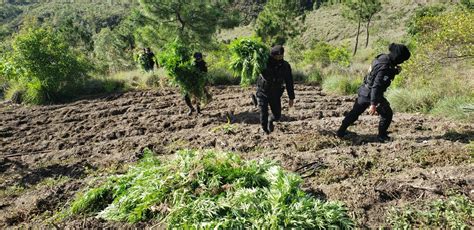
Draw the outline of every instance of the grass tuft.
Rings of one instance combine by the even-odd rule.
[[[396,229],[428,228],[437,227],[455,229],[465,229],[474,224],[472,216],[474,212],[474,204],[468,197],[461,195],[454,195],[445,200],[436,200],[429,204],[426,210],[415,210],[411,207],[407,207],[402,209],[398,208],[394,208],[390,210],[388,217],[389,222],[391,226]]]
[[[348,95],[357,93],[357,89],[358,89],[362,82],[362,80],[357,78],[352,78],[347,76],[339,75],[333,75],[327,77],[323,79],[322,87],[324,91],[337,94]]]

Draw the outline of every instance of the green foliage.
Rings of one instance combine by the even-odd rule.
[[[233,123],[232,125],[229,118],[228,117],[228,122],[226,124],[220,125],[211,129],[211,132],[223,132],[225,134],[232,134],[232,135],[236,133],[236,127]]]
[[[168,0],[140,0],[140,6],[147,18],[145,25],[138,30],[138,37],[143,44],[148,46],[160,44],[165,44],[170,42],[177,37],[185,43],[194,48],[200,49],[204,47],[208,47],[212,44],[213,34],[216,32],[217,28],[230,26],[227,17],[234,17],[234,14],[224,14],[225,10],[226,2],[220,1],[192,1]]]
[[[461,0],[460,2],[462,6],[466,7],[468,9],[473,10],[474,8],[474,2],[471,0]]]
[[[324,42],[316,42],[311,49],[307,50],[303,53],[304,58],[303,62],[307,64],[319,64],[319,66],[323,68],[328,66],[331,64],[335,64],[341,67],[349,67],[351,60],[351,56],[348,50],[345,46],[340,47],[331,45],[331,44]]]
[[[210,151],[199,152],[187,150],[178,152],[175,159],[164,164],[157,160],[149,150],[145,150],[143,159],[135,166],[130,168],[127,174],[109,177],[105,183],[77,197],[70,210],[72,214],[83,213],[98,214],[98,217],[108,220],[134,222],[158,219],[169,228],[207,228],[255,228],[264,229],[287,228],[307,229],[336,228],[349,228],[353,226],[352,220],[348,217],[346,208],[340,202],[324,202],[314,199],[300,189],[302,179],[297,175],[285,172],[282,168],[269,161],[243,161],[235,154]],[[105,208],[104,203],[108,203]]]
[[[440,95],[436,92],[427,87],[417,89],[411,88],[398,88],[389,90],[387,94],[388,99],[395,110],[401,112],[429,112],[433,107],[439,99]]]
[[[365,22],[370,21],[374,14],[378,13],[382,9],[381,2],[378,0],[347,0],[349,1],[344,1],[344,4],[348,7],[350,11],[347,12],[343,15],[350,19],[357,21],[361,21]]]
[[[266,4],[263,11],[259,15],[255,24],[255,31],[257,36],[261,38],[265,43],[270,45],[277,44],[283,44],[290,38],[298,36],[304,29],[303,25],[305,17],[296,18],[303,12],[299,1],[287,0],[269,0]]]
[[[208,75],[210,83],[214,85],[238,85],[240,82],[240,76],[235,76],[233,72],[229,68],[229,63],[231,62],[232,54],[229,50],[228,45],[223,44],[219,44],[213,49],[208,52],[209,53],[206,58],[206,62],[208,63],[209,70]]]
[[[10,80],[22,84],[26,90],[24,98],[25,102],[37,104],[56,102],[72,97],[75,91],[82,86],[87,77],[86,73],[91,67],[84,58],[77,54],[69,48],[63,37],[46,28],[37,28],[35,29],[27,29],[15,37],[13,43],[13,52],[8,55],[0,66],[0,72]]]
[[[464,120],[474,122],[474,97],[458,97],[455,96],[443,98],[436,102],[431,111],[431,113],[439,116],[446,117],[458,120]]]
[[[136,45],[135,28],[144,24],[144,18],[138,11],[134,10],[123,20],[122,20],[118,26],[112,29],[109,27],[101,29],[99,33],[95,34],[92,38],[94,42],[94,56],[97,61],[96,66],[103,72],[115,72],[132,69],[134,66],[133,53],[132,51]]]
[[[367,22],[366,28],[367,34],[366,43],[366,47],[368,46],[369,38],[369,27],[373,16],[377,13],[382,10],[382,6],[380,0],[348,0],[343,2],[348,9],[343,15],[350,19],[358,22],[358,26],[356,39],[354,51],[354,55],[356,54],[358,46],[359,38],[360,26],[362,22]]]
[[[332,75],[323,79],[322,87],[324,91],[334,93],[345,95],[348,95],[357,93],[357,89],[358,89],[362,82],[362,79],[355,79],[348,76],[340,75]]]
[[[269,51],[267,47],[258,39],[245,38],[241,38],[233,41],[230,45],[230,50],[232,53],[232,58],[230,64],[230,69],[240,76],[242,86],[247,86],[255,82],[260,73],[263,71],[266,66],[269,56]]]
[[[393,208],[389,213],[388,220],[391,226],[396,229],[427,228],[431,228],[435,227],[439,228],[462,229],[468,228],[474,224],[473,222],[474,204],[468,197],[461,195],[454,195],[445,200],[436,200],[431,203],[426,210],[416,210],[409,207],[402,209]]]
[[[459,103],[467,103],[472,100],[472,71],[468,70],[473,63],[463,57],[472,57],[474,53],[474,39],[471,35],[474,27],[474,12],[461,8],[456,8],[448,11],[441,7],[431,7],[420,10],[415,18],[413,30],[416,36],[412,37],[412,57],[403,66],[403,71],[396,79],[396,86],[404,88],[388,92],[388,96],[394,108],[400,111],[413,112],[413,111],[428,112],[432,110],[434,114],[456,118],[464,118],[469,119],[470,115],[455,107],[464,106]],[[450,101],[453,105],[447,105]]]
[[[172,83],[180,87],[181,91],[186,94],[189,94],[195,97],[206,100],[205,86],[207,82],[207,74],[200,72],[194,65],[192,58],[192,52],[183,42],[177,39],[173,42],[169,43],[159,55],[160,64],[165,68]]]
[[[425,25],[423,24],[425,24],[424,20],[429,17],[433,17],[438,15],[447,9],[444,6],[440,5],[433,5],[431,6],[427,6],[417,9],[410,19],[407,22],[407,29],[408,34],[413,35],[415,35],[421,32],[423,32]]]

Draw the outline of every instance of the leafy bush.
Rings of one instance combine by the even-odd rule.
[[[438,15],[447,9],[444,6],[440,5],[431,5],[433,6],[428,6],[417,9],[410,19],[409,19],[407,24],[408,34],[413,35],[415,35],[423,31],[424,24],[423,20],[428,17],[433,17]]]
[[[81,88],[84,82],[87,78],[87,72],[91,67],[83,57],[71,50],[61,36],[54,33],[51,29],[45,28],[31,28],[25,30],[14,38],[13,43],[13,50],[0,65],[0,72],[10,80],[22,84],[25,89],[24,101],[29,103],[40,104],[62,101],[73,96],[77,89]]]
[[[329,92],[346,95],[353,94],[357,93],[357,91],[360,86],[362,82],[362,79],[354,78],[348,76],[338,75],[333,75],[323,79],[322,86],[323,90],[327,92]]]
[[[302,14],[303,10],[299,1],[292,1],[270,0],[266,3],[262,12],[260,12],[254,26],[256,35],[261,38],[267,44],[284,44],[289,38],[293,38],[299,35],[305,29],[303,25],[305,17],[297,17]]]
[[[407,112],[431,112],[435,114],[458,119],[469,119],[470,115],[460,110],[461,103],[466,103],[473,100],[472,87],[472,73],[469,69],[472,64],[468,57],[472,57],[474,53],[474,39],[472,35],[472,21],[474,21],[474,12],[460,7],[445,11],[444,7],[429,7],[421,10],[415,14],[415,18],[413,22],[414,30],[412,38],[411,48],[412,56],[403,66],[403,70],[393,83],[401,89],[389,91],[387,95],[396,110]],[[450,101],[453,105],[447,105]]]
[[[436,228],[465,229],[474,224],[472,217],[474,210],[474,204],[468,197],[461,195],[450,196],[447,200],[437,200],[428,205],[427,210],[418,210],[408,207],[401,209],[394,208],[389,212],[388,219],[391,226],[396,229],[428,228],[438,227]]]
[[[195,67],[192,59],[192,55],[191,50],[180,41],[181,40],[176,39],[176,40],[166,45],[164,49],[159,56],[160,63],[166,70],[170,78],[171,82],[180,87],[181,91],[186,94],[189,94],[195,97],[206,100],[205,86],[207,82],[207,75],[201,72]]]
[[[346,47],[339,47],[331,45],[325,42],[317,42],[311,49],[304,52],[304,62],[307,64],[319,63],[321,67],[326,67],[331,64],[335,64],[343,67],[347,67],[350,65],[351,57],[350,53]]]
[[[145,150],[143,158],[124,175],[112,176],[102,185],[89,191],[78,197],[72,204],[69,210],[71,214],[95,214],[99,217],[108,220],[136,222],[157,219],[166,224],[168,228],[207,228],[241,229],[246,228],[268,229],[285,228],[317,229],[324,228],[349,228],[353,226],[352,220],[348,217],[346,208],[340,202],[323,202],[312,197],[300,190],[301,178],[294,174],[284,172],[281,167],[267,161],[243,161],[237,155],[212,151],[199,152],[187,150],[178,152],[175,159],[162,165],[149,150]]]
[[[233,41],[230,45],[230,50],[232,53],[232,58],[230,64],[230,69],[236,73],[241,79],[241,86],[247,86],[255,82],[258,76],[263,70],[266,66],[269,56],[269,51],[267,47],[258,39],[246,38],[241,38]]]

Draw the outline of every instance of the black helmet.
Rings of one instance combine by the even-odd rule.
[[[409,50],[406,46],[402,44],[397,44],[393,43],[389,45],[389,52],[390,50],[389,56],[392,62],[397,65],[402,63],[410,58],[411,54]]]
[[[202,59],[203,56],[201,52],[195,52],[193,56],[195,59]]]
[[[271,54],[272,56],[277,55],[283,55],[284,53],[284,49],[282,45],[276,45],[272,47],[271,50]]]

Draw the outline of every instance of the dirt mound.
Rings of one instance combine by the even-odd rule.
[[[60,105],[23,107],[4,104],[0,106],[0,224],[5,226],[40,223],[66,204],[79,190],[91,183],[99,183],[91,179],[123,171],[126,164],[137,160],[146,146],[165,158],[171,157],[175,150],[185,148],[212,148],[238,152],[246,159],[265,158],[277,160],[287,169],[301,174],[305,179],[305,189],[319,198],[344,201],[361,227],[368,226],[373,227],[386,225],[386,213],[389,208],[443,197],[452,192],[462,193],[474,198],[474,165],[467,144],[474,139],[473,125],[458,123],[421,115],[396,113],[391,128],[393,141],[386,143],[376,143],[377,118],[363,115],[350,131],[356,132],[342,140],[335,138],[334,133],[341,121],[345,112],[351,108],[354,97],[338,97],[325,95],[318,87],[297,85],[295,108],[288,110],[284,99],[284,117],[276,126],[275,132],[268,136],[260,132],[258,110],[252,104],[249,96],[254,90],[235,87],[215,87],[211,89],[214,100],[203,110],[203,114],[189,117],[180,94],[172,90],[131,92]],[[82,220],[69,220],[66,224],[86,226],[114,226],[88,217]]]

